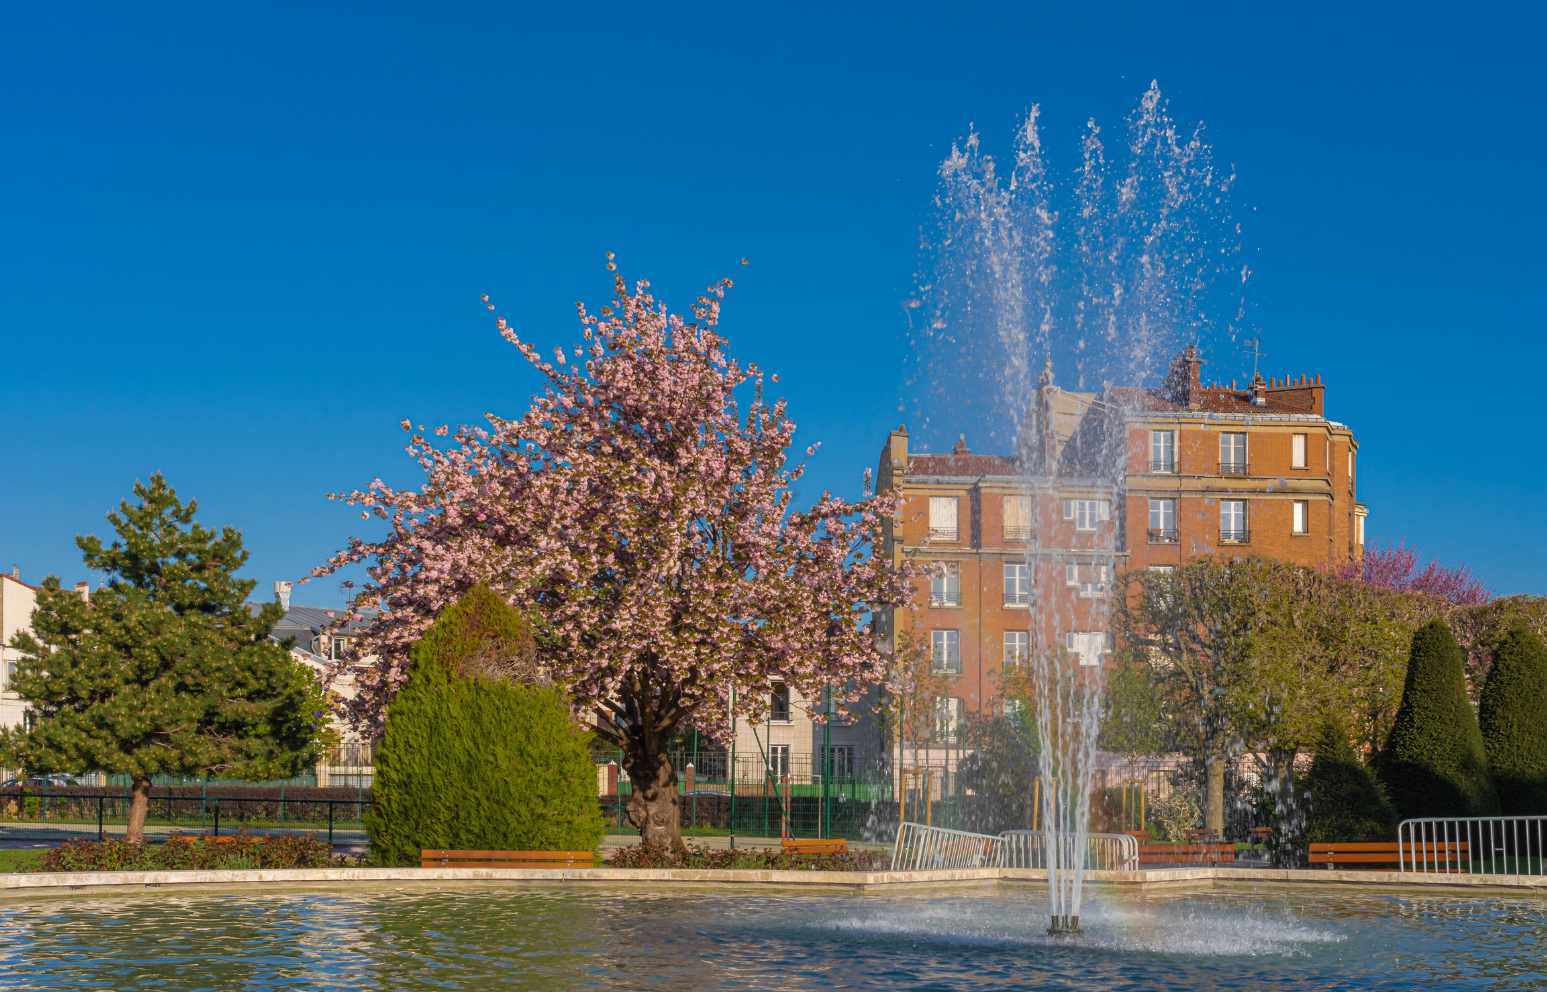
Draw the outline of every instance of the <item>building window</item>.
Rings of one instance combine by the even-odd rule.
[[[1356,538],[1356,543],[1362,547],[1365,542],[1365,517],[1361,516],[1357,516],[1355,520]]]
[[[791,744],[769,744],[768,749],[768,773],[776,779],[782,779],[790,775],[790,762]]]
[[[775,683],[772,688],[770,696],[770,720],[777,722],[789,722],[791,718],[790,694],[788,686],[783,683]]]
[[[1220,538],[1222,543],[1231,543],[1240,544],[1248,542],[1249,534],[1247,520],[1246,500],[1223,500],[1220,504]]]
[[[958,498],[931,496],[929,500],[929,540],[955,541],[959,538],[958,522]]]
[[[935,737],[941,741],[955,741],[960,724],[963,706],[963,699],[956,697],[936,697]]]
[[[931,582],[930,603],[931,607],[957,607],[961,606],[960,567],[958,563],[942,563],[931,565]]]
[[[1003,579],[1003,604],[1007,607],[1027,607],[1030,603],[1030,568],[1028,564],[1007,562],[1004,566]]]
[[[6,661],[0,668],[0,691],[10,690],[14,682],[16,676],[18,663],[15,661]]]
[[[1003,497],[1004,535],[1005,540],[1027,540],[1030,535],[1031,500],[1028,496],[1012,495]]]
[[[1177,501],[1173,498],[1149,498],[1148,538],[1150,543],[1174,543],[1178,542],[1177,521]]]
[[[331,658],[336,661],[345,659],[349,649],[349,637],[335,636],[331,638],[331,649],[332,651]]]
[[[855,750],[853,745],[833,745],[828,752],[828,764],[827,769],[835,781],[854,781],[856,777]]]
[[[1091,499],[1063,499],[1063,519],[1073,520],[1077,531],[1096,531],[1098,522],[1108,520],[1110,516],[1110,507],[1108,501]]]
[[[938,629],[931,632],[932,660],[932,670],[938,674],[961,674],[960,639],[960,631],[953,629]]]
[[[1292,435],[1291,467],[1298,469],[1307,468],[1307,434],[1297,434]]]
[[[1308,533],[1308,501],[1298,501],[1293,501],[1292,533],[1302,535]]]
[[[1167,564],[1148,565],[1148,571],[1168,575],[1174,573],[1176,566]]]
[[[1243,432],[1225,432],[1220,435],[1220,473],[1226,475],[1247,475],[1247,435]]]
[[[1149,472],[1154,473],[1174,473],[1176,469],[1175,451],[1176,433],[1170,430],[1151,430],[1150,438]]]
[[[1092,597],[1105,594],[1110,577],[1110,568],[1105,565],[1082,565],[1076,562],[1065,562],[1065,584],[1077,588],[1081,597]]]
[[[1101,631],[1094,632],[1070,632],[1065,634],[1065,647],[1079,657],[1079,665],[1089,667],[1099,665],[1106,650],[1106,633]]]
[[[1003,633],[1004,649],[1004,664],[1006,668],[1022,665],[1029,661],[1030,650],[1029,631],[1009,630]]]
[[[1004,716],[1013,719],[1018,718],[1024,713],[1025,709],[1024,701],[1018,698],[1005,698],[1002,702],[1002,711]]]

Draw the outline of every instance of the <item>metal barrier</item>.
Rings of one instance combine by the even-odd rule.
[[[218,837],[222,826],[222,803],[228,834],[233,825],[240,829],[253,820],[263,827],[324,832],[330,845],[334,842],[334,831],[340,820],[347,826],[360,826],[366,809],[372,805],[372,799],[290,798],[288,817],[283,789],[274,796],[249,796],[216,795],[176,796],[150,794],[146,820],[175,827],[209,828]],[[65,823],[89,826],[94,821],[98,840],[106,840],[108,824],[126,823],[131,795],[97,790],[90,792],[35,791],[25,788],[0,790],[0,811],[14,810],[9,816],[0,816],[0,825]]]
[[[904,822],[899,825],[891,865],[892,871],[999,867],[1003,862],[1005,842],[1001,837],[929,826],[912,822]]]
[[[1137,870],[1139,866],[1139,852],[1137,839],[1129,834],[1107,833],[1088,833],[1087,837],[1085,867],[1092,870],[1127,871]],[[1046,868],[1048,835],[1045,831],[1016,830],[1004,832],[1000,836],[1004,842],[1002,866],[1014,868]],[[1074,864],[1075,835],[1066,833],[1058,836],[1058,842],[1063,844],[1058,861],[1061,867]]]
[[[1419,818],[1401,821],[1398,830],[1398,866],[1400,871],[1424,873],[1446,873],[1459,872],[1488,874],[1547,875],[1547,815],[1525,816],[1443,818]]]

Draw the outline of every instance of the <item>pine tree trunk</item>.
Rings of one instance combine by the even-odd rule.
[[[1225,799],[1224,795],[1225,773],[1225,760],[1219,756],[1208,758],[1207,765],[1206,810],[1205,831],[1211,837],[1217,839],[1223,838],[1225,826]]]
[[[632,792],[627,808],[628,821],[640,831],[641,843],[646,850],[659,856],[676,858],[686,856],[686,848],[680,835],[680,806],[676,772],[665,752],[664,739],[641,741],[631,740],[624,754],[624,765],[632,783]]]
[[[131,843],[142,843],[144,839],[144,829],[150,795],[151,781],[148,776],[138,776],[133,779],[126,834],[126,840]]]

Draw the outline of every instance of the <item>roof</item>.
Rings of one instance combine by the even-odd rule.
[[[908,476],[952,477],[1019,476],[1021,472],[1014,458],[1008,456],[967,452],[957,453],[920,453],[909,455],[907,469]]]
[[[364,624],[364,620],[348,619],[348,610],[299,606],[292,605],[274,626],[270,636],[276,640],[291,638],[309,645],[312,637],[319,636],[325,632],[347,635],[357,633]],[[248,608],[256,614],[268,604],[248,603]]]

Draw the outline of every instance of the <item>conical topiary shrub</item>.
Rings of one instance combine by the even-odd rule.
[[[1307,806],[1306,840],[1314,842],[1339,841],[1389,841],[1395,837],[1395,813],[1377,779],[1359,758],[1344,729],[1329,720],[1323,727],[1305,785]]]
[[[1547,645],[1521,621],[1510,628],[1499,646],[1480,697],[1479,718],[1487,758],[1503,812],[1511,814],[1547,814]]]
[[[423,849],[496,850],[595,850],[605,831],[587,733],[575,722],[565,699],[556,688],[519,683],[493,673],[521,671],[523,657],[529,663],[531,637],[520,614],[487,589],[477,587],[445,611],[412,649],[409,679],[389,705],[382,741],[376,750],[371,809],[366,818],[373,862],[385,865],[416,865]]]
[[[1466,691],[1462,652],[1448,626],[1437,618],[1414,634],[1402,699],[1378,768],[1393,805],[1402,817],[1487,815],[1497,812],[1497,801],[1488,775],[1481,733]]]

